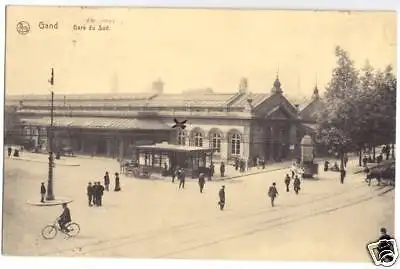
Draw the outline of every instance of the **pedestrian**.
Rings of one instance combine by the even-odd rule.
[[[221,177],[224,177],[225,175],[225,165],[223,161],[222,161],[220,165],[220,173]]]
[[[177,188],[182,189],[180,188],[184,189],[185,187],[185,174],[183,169],[180,169],[178,175],[179,183],[179,187]]]
[[[98,206],[101,207],[102,205],[102,199],[104,192],[105,189],[104,186],[102,186],[100,182],[97,182],[98,188]]]
[[[225,197],[225,186],[222,186],[220,190],[219,191],[219,200],[218,204],[219,206],[221,211],[224,210],[225,202],[226,202]]]
[[[329,162],[327,159],[324,163],[324,170],[325,172],[328,171],[329,166]]]
[[[244,165],[245,167],[244,160],[242,159],[240,159],[239,166],[240,172],[243,173],[244,171],[244,167],[245,169]]]
[[[348,157],[346,153],[344,156],[344,167],[347,167],[348,159]]]
[[[286,191],[289,192],[289,187],[291,179],[289,175],[290,174],[286,174],[285,180],[284,180],[286,187]]]
[[[277,187],[276,189],[276,184],[274,181],[271,187],[270,185],[268,192],[268,196],[270,197],[271,201],[271,206],[274,207],[274,201],[276,197],[278,194]]]
[[[94,190],[91,182],[89,182],[87,188],[88,204],[90,208],[92,205],[94,193]]]
[[[262,163],[262,169],[265,169],[266,165],[265,157],[264,159],[263,157],[261,161]]]
[[[205,177],[204,173],[200,173],[199,175],[198,182],[200,190],[200,193],[203,193],[203,191],[205,183]]]
[[[346,175],[346,171],[343,169],[341,169],[340,174],[340,181],[342,185],[344,182],[345,177]]]
[[[376,158],[376,162],[379,164],[382,162],[383,158],[382,154],[381,154]]]
[[[104,182],[105,190],[108,191],[109,191],[110,180],[108,171],[106,171],[104,178]]]
[[[294,179],[296,172],[297,168],[294,162],[291,167],[291,175],[293,179]]]
[[[8,157],[11,158],[12,152],[12,148],[10,145],[8,148]]]
[[[212,175],[211,166],[208,170],[207,175],[207,180],[210,181],[212,180]]]
[[[235,158],[235,162],[234,167],[235,165],[235,170],[238,171],[239,165],[239,159],[237,158]]]
[[[363,166],[366,167],[367,166],[368,158],[366,155],[364,156],[362,162],[363,160]]]
[[[172,182],[173,184],[177,175],[177,168],[173,168],[171,172],[172,180]]]
[[[98,206],[98,199],[99,189],[97,183],[98,182],[93,182],[92,187],[92,191],[93,195],[92,199],[93,205]]]
[[[120,182],[119,174],[116,172],[115,175],[115,186],[114,191],[116,192],[121,191]]]
[[[211,162],[210,167],[210,171],[211,177],[213,177],[215,172],[215,167],[213,163],[214,162]]]
[[[44,184],[42,181],[40,190],[41,198],[41,203],[42,203],[46,202],[44,201],[46,192],[46,189]]]
[[[300,189],[301,182],[298,176],[296,174],[294,181],[294,185],[293,183],[295,193],[298,194],[298,193],[301,188]]]

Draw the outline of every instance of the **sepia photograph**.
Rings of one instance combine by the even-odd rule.
[[[265,9],[35,6],[11,6],[6,6],[4,112],[4,134],[2,255],[8,256],[215,260],[362,263],[372,266],[395,266],[399,255],[395,235],[395,173],[396,159],[397,19],[395,11],[272,10]]]

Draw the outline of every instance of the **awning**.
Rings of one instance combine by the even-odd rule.
[[[166,130],[171,129],[172,122],[170,126],[159,120],[153,119],[128,119],[108,118],[96,117],[92,118],[84,117],[54,117],[53,126],[58,127],[98,129],[137,130]],[[41,126],[45,127],[50,125],[50,117],[44,117],[40,118],[32,118],[22,119],[22,123],[26,125],[37,126]]]

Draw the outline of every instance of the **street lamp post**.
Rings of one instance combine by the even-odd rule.
[[[50,120],[51,120],[48,134],[49,152],[48,164],[49,164],[48,170],[48,174],[47,191],[46,200],[49,201],[54,200],[53,185],[53,169],[54,165],[53,148],[53,129],[54,107],[54,93],[55,92],[51,91],[51,103],[50,116]],[[51,77],[49,81],[50,85],[53,86],[54,84],[54,70],[52,67]]]

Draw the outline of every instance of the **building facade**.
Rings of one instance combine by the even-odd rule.
[[[315,118],[309,117],[318,106],[318,89],[314,91],[313,100],[301,112],[298,106],[291,104],[284,95],[278,76],[268,93],[253,93],[248,90],[246,79],[242,79],[237,90],[232,93],[215,93],[210,89],[184,92],[180,94],[163,94],[163,84],[160,80],[153,83],[151,92],[139,94],[80,95],[56,96],[54,102],[54,144],[55,148],[70,147],[77,153],[123,158],[130,158],[133,152],[132,146],[166,142],[174,144],[189,145],[215,149],[214,159],[219,160],[230,161],[236,158],[254,159],[258,157],[263,158],[267,161],[278,161],[299,156],[301,138],[307,133],[311,135],[315,127]],[[19,107],[16,112],[21,122],[21,134],[33,140],[35,146],[45,149],[47,145],[47,136],[50,123],[50,101],[48,96],[8,96],[5,103]],[[184,130],[171,128],[174,124],[174,119],[188,121]]]

